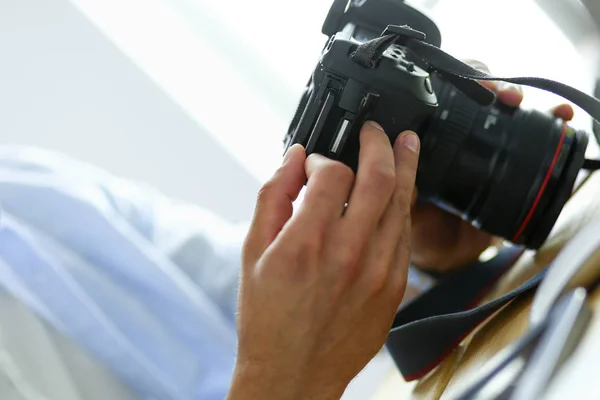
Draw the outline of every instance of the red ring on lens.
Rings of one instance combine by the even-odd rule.
[[[556,149],[554,156],[544,180],[532,205],[521,226],[512,240],[515,243],[525,230],[531,219],[543,195],[545,189],[551,177],[562,148],[566,135],[568,128],[567,123],[564,121],[561,136]]]

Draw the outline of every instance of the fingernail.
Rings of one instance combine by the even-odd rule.
[[[419,149],[419,141],[417,135],[412,133],[409,133],[402,138],[402,145],[403,145],[408,148],[412,151],[416,153]]]
[[[285,152],[283,157],[282,164],[285,164],[289,158],[290,156],[290,150],[293,148],[289,147]]]
[[[508,82],[500,82],[499,86],[499,90],[502,91],[513,91],[522,94],[523,92],[522,87],[519,85]]]
[[[378,130],[383,131],[385,130],[376,122],[374,121],[367,121],[366,124]]]
[[[281,163],[285,164],[288,161],[291,156],[290,154],[293,150],[296,147],[301,146],[297,143],[288,148],[285,153],[283,158],[283,162]]]
[[[486,73],[488,74],[492,74],[491,73],[489,69],[488,66],[479,61],[475,60],[469,60],[465,63],[471,66],[473,68]]]

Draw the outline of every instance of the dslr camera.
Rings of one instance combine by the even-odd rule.
[[[421,34],[424,42],[435,47],[441,47],[441,34],[435,23],[422,13],[399,0],[334,0],[322,27],[322,33],[329,38],[311,75],[285,137],[285,149],[296,143],[302,144],[308,154],[315,152],[344,163],[355,171],[358,167],[359,131],[367,119],[377,121],[389,135],[390,145],[403,130],[414,130],[420,138],[421,148],[416,182],[420,202],[430,202],[468,221],[478,228],[518,245],[538,249],[545,241],[573,190],[577,176],[584,163],[588,135],[570,127],[561,120],[543,112],[508,107],[494,100],[489,105],[482,105],[455,85],[456,81],[436,70],[401,44],[392,43],[380,52],[377,63],[367,66],[352,57],[360,46],[384,35],[393,26],[406,26]]]

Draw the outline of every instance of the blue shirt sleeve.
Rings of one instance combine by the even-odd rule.
[[[64,156],[37,149],[4,146],[0,152],[0,283],[65,335],[86,349],[144,398],[189,399],[224,399],[235,361],[236,340],[234,319],[241,249],[247,226],[231,224],[204,209],[168,198],[153,188],[112,176],[106,172]]]

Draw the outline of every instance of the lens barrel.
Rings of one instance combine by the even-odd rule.
[[[421,199],[430,201],[468,221],[480,229],[533,249],[539,248],[548,236],[571,193],[583,162],[588,141],[586,133],[576,131],[560,120],[537,111],[508,107],[498,103],[487,107],[481,107],[450,84],[434,77],[434,86],[439,99],[439,107],[435,115],[420,132],[422,145],[417,185]]]

